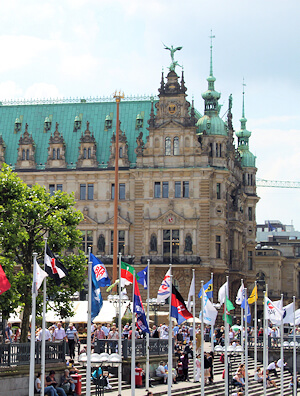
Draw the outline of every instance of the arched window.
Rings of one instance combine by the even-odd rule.
[[[91,157],[91,148],[88,148],[88,159],[92,158]]]
[[[57,148],[57,158],[59,161],[60,157],[60,148]]]
[[[26,160],[29,160],[29,153],[30,153],[28,148],[26,151]]]
[[[119,149],[119,158],[123,158],[123,149],[121,146]]]
[[[83,153],[83,158],[86,159],[87,157],[87,152],[86,148],[84,148]]]
[[[166,137],[165,140],[165,155],[171,155],[171,139],[170,137]]]
[[[22,152],[22,160],[25,160],[25,149],[23,149]]]
[[[179,138],[177,137],[175,137],[173,141],[173,154],[175,155],[179,155]]]

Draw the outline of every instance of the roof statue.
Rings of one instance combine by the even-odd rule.
[[[178,62],[174,60],[174,56],[175,52],[182,49],[184,47],[176,47],[174,48],[172,44],[170,47],[169,47],[164,44],[165,49],[169,50],[172,61],[169,67],[169,70],[175,72],[175,67],[178,66],[182,68],[182,67]]]

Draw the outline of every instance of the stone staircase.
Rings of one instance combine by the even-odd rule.
[[[209,396],[224,395],[225,391],[225,386],[224,381],[221,376],[225,366],[219,360],[219,356],[216,356],[214,363],[214,383],[210,385],[205,386],[205,396]],[[179,387],[172,389],[172,396],[180,395],[201,396],[201,383],[193,383],[193,371],[192,360],[189,367],[189,377],[191,381],[187,384],[186,382],[179,382]],[[291,376],[288,371],[284,371],[284,391],[282,395],[280,389],[280,370],[277,368],[278,378],[276,378],[271,373],[271,379],[275,381],[279,389],[274,388],[276,387],[267,388],[267,395],[277,396],[278,395],[284,396],[285,395],[292,395],[292,392],[289,386]],[[254,359],[249,357],[248,362],[248,371],[250,372],[248,390],[248,396],[263,396],[263,385],[254,381],[253,371],[254,373]],[[118,378],[113,376],[109,379],[112,386],[112,390],[105,390],[105,394],[110,394],[117,395],[118,387]],[[155,387],[151,389],[154,396],[162,396],[167,395],[167,385],[161,386]],[[77,366],[82,376],[82,396],[86,396],[86,379],[85,370],[79,366]],[[231,373],[233,374],[237,369],[240,362],[240,358],[231,363]],[[131,389],[131,385],[123,381],[122,384],[122,392]],[[96,395],[96,390],[95,385],[91,384],[91,395]],[[237,391],[237,388],[235,388],[231,385],[231,394]],[[262,363],[258,365],[262,367]]]

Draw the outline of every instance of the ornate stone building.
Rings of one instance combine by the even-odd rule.
[[[184,75],[178,76],[173,69],[165,77],[162,73],[158,98],[133,98],[122,101],[120,105],[120,119],[121,123],[118,154],[115,149],[116,105],[113,101],[95,100],[81,100],[76,102],[31,104],[23,103],[3,103],[0,107],[0,159],[14,167],[22,179],[29,185],[39,183],[51,191],[60,190],[75,194],[77,206],[84,214],[84,220],[80,226],[83,235],[82,246],[86,253],[88,246],[92,246],[93,252],[100,257],[111,271],[112,264],[114,211],[114,172],[115,156],[118,156],[119,170],[118,248],[124,260],[134,264],[139,271],[151,260],[151,297],[155,297],[169,263],[173,264],[174,279],[186,299],[194,267],[196,271],[196,288],[199,289],[201,280],[207,281],[213,271],[215,292],[225,282],[225,276],[229,275],[232,295],[236,293],[242,277],[249,286],[255,279],[255,208],[257,203],[255,158],[249,149],[250,132],[246,130],[244,106],[240,129],[237,133],[239,147],[235,147],[232,120],[232,99],[230,95],[226,121],[219,117],[220,106],[218,102],[220,95],[216,90],[211,60],[207,91],[203,93],[204,105],[204,115],[200,114],[187,99]]]

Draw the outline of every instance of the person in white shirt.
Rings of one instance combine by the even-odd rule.
[[[58,321],[57,327],[54,331],[53,336],[53,341],[61,341],[65,339],[66,337],[65,331],[62,327],[61,323],[59,322]]]
[[[277,366],[278,368],[277,361],[273,361],[275,362],[272,362],[268,365],[267,370],[270,372],[268,373],[272,373],[276,376],[274,377],[278,377],[278,375],[276,370]]]
[[[50,332],[46,327],[45,332],[45,341],[51,341],[51,336]],[[41,341],[42,341],[43,333],[43,329],[41,329],[38,336],[38,340]]]

